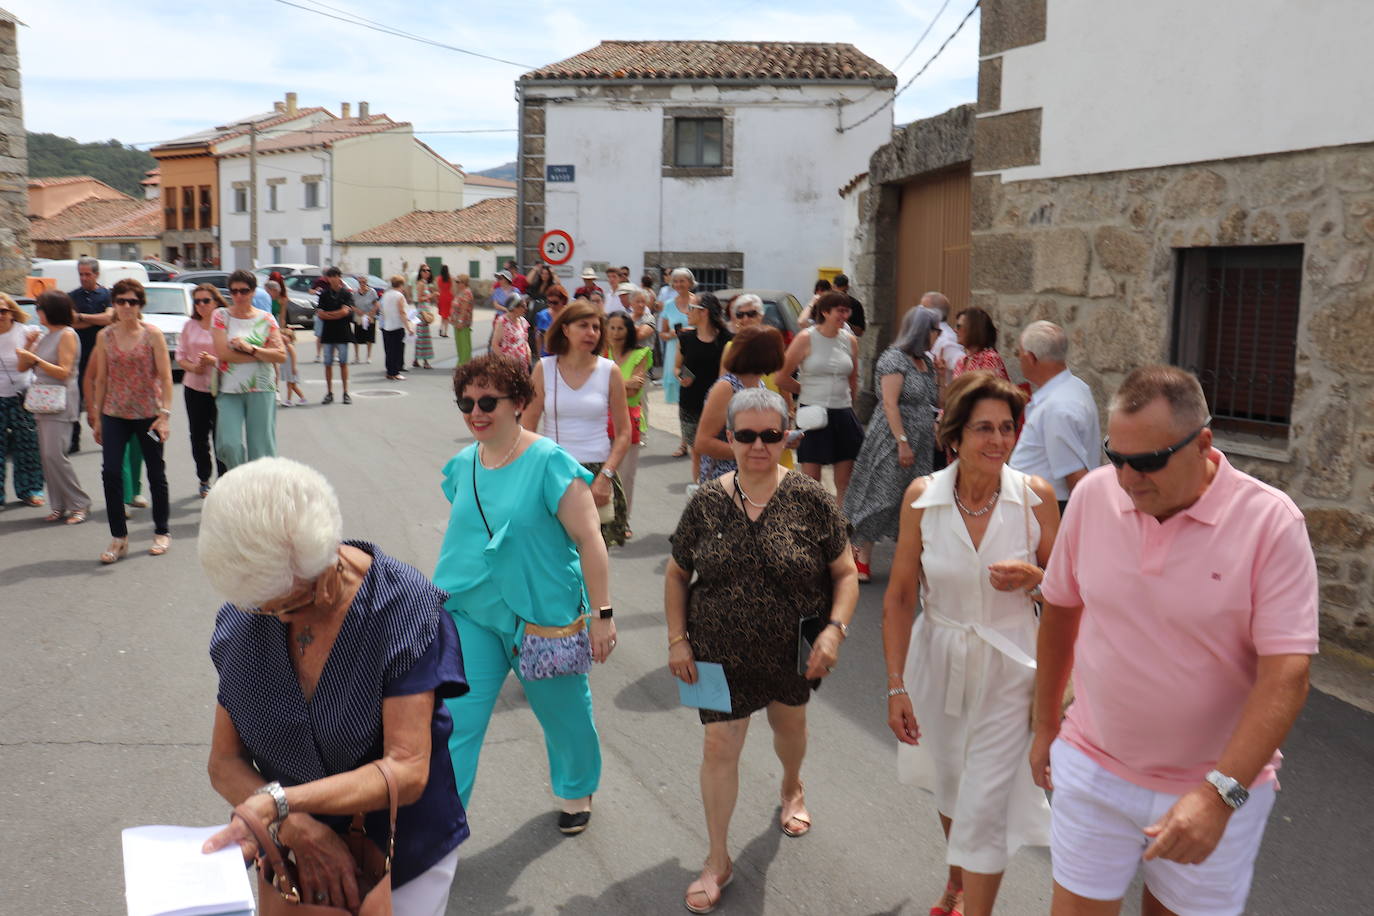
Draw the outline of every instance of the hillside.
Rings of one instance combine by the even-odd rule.
[[[156,166],[156,160],[146,152],[129,147],[113,139],[104,142],[86,143],[48,133],[27,133],[30,177],[56,177],[72,175],[90,175],[136,198],[143,198],[143,190],[140,184],[146,171]]]
[[[475,174],[488,177],[513,181],[517,179],[517,165],[514,161],[505,164],[473,173]]]

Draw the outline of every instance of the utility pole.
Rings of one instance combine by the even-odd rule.
[[[250,181],[249,198],[250,220],[250,269],[256,269],[258,262],[258,194],[257,165],[257,122],[253,120],[250,124]]]

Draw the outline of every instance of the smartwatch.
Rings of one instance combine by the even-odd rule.
[[[603,606],[599,608],[599,618],[603,620],[613,619],[613,608],[610,606]]]

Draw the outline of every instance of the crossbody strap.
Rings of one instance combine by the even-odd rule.
[[[480,444],[475,447],[475,450],[472,467],[472,489],[479,513],[488,534],[489,539],[494,535],[490,527],[482,506],[477,486],[477,474],[476,476],[477,465],[480,461],[480,451],[481,447]]]

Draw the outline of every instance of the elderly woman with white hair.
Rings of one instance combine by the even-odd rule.
[[[662,364],[665,368],[662,380],[665,404],[678,404],[681,385],[672,369],[676,365],[679,334],[688,323],[688,313],[698,300],[692,291],[695,286],[695,278],[691,271],[683,266],[671,271],[669,282],[674,295],[663,302],[663,307],[658,317],[658,334],[664,345],[663,360]],[[684,439],[673,453],[673,457],[681,457],[688,454],[690,443]]]
[[[200,559],[208,581],[229,601],[219,609],[209,651],[220,676],[208,770],[213,787],[240,815],[204,844],[207,853],[236,842],[254,852],[266,827],[294,861],[294,874],[278,885],[287,894],[297,891],[301,902],[356,910],[371,888],[358,876],[346,836],[353,815],[364,814],[366,838],[387,849],[391,782],[398,796],[391,875],[393,911],[399,916],[443,914],[456,867],[458,846],[469,833],[446,748],[453,722],[443,701],[468,692],[457,632],[443,605],[446,595],[417,570],[364,541],[344,540],[336,492],[319,472],[289,459],[265,458],[241,466],[222,478],[205,500],[199,536]],[[259,895],[278,893],[260,879]]]
[[[883,539],[896,540],[899,532],[902,495],[915,478],[932,472],[935,414],[940,405],[941,379],[935,365],[927,354],[940,332],[939,313],[919,306],[906,312],[895,340],[880,356],[873,371],[881,402],[872,415],[854,467],[855,485],[847,490],[843,508],[854,527],[859,582],[869,582],[873,543]]]
[[[694,914],[713,911],[734,874],[726,837],[738,793],[738,764],[752,713],[765,708],[782,770],[779,830],[789,837],[800,837],[812,828],[800,772],[806,748],[806,704],[813,688],[834,669],[859,596],[846,521],[821,485],[807,476],[778,466],[787,430],[787,405],[776,392],[748,387],[733,395],[726,414],[729,439],[738,468],[702,485],[689,502],[674,533],[665,584],[669,668],[674,676],[690,684],[698,680],[697,661],[721,664],[729,690],[729,711],[700,710],[705,729],[700,782],[710,844],[705,867],[687,891],[684,904]],[[801,633],[813,646],[805,656],[799,647]]]

